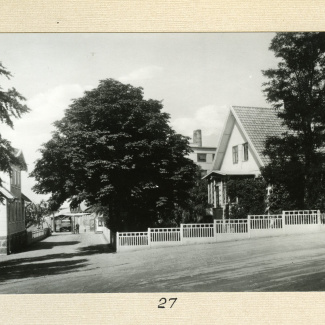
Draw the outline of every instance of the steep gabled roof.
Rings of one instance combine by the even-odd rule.
[[[27,171],[27,166],[23,153],[21,149],[18,149],[14,148],[14,153],[15,157],[16,157],[20,160],[21,164],[22,170]]]
[[[264,165],[268,162],[268,158],[263,155],[263,151],[265,147],[265,142],[268,136],[278,136],[287,130],[285,126],[282,125],[282,120],[277,117],[276,111],[272,108],[251,107],[233,106],[231,110],[235,117],[239,125],[241,126],[251,142],[260,159],[261,159]]]
[[[266,139],[270,136],[278,136],[287,130],[285,126],[282,125],[281,119],[277,117],[276,111],[272,108],[251,107],[237,106],[230,107],[228,116],[220,136],[213,165],[213,170],[220,170],[235,123],[237,123],[241,131],[244,135],[248,142],[253,154],[256,158],[258,165],[262,166],[268,163],[268,158],[263,155]]]

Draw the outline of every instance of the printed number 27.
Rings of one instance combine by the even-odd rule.
[[[164,308],[166,307],[162,305],[166,304],[167,300],[166,298],[162,298],[159,300],[160,304],[159,303],[158,308]],[[178,298],[171,298],[167,301],[171,301],[172,300],[173,302],[170,307],[171,309],[175,303],[177,299]]]

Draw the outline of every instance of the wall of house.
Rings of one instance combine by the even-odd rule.
[[[0,203],[0,237],[3,236],[7,236],[7,207],[6,200],[4,200],[3,203]]]
[[[212,169],[212,165],[214,154],[215,156],[216,148],[200,147],[192,147],[193,152],[189,154],[189,158],[202,168],[202,170],[208,171]],[[207,161],[203,162],[198,161],[198,154],[206,154],[206,160]]]
[[[13,165],[12,170],[12,174],[10,178],[10,189],[11,193],[16,197],[15,201],[8,203],[8,208],[7,208],[9,228],[9,235],[21,232],[25,230],[25,219],[24,202],[21,198],[21,170]]]
[[[9,234],[13,234],[24,231],[25,229],[24,207],[24,203],[23,200],[18,199],[11,203],[8,203],[8,208],[7,208],[9,228]]]
[[[237,122],[236,122],[232,131],[221,167],[220,170],[222,172],[240,172],[244,173],[249,172],[253,172],[259,174],[260,172],[259,168],[259,164],[256,157],[249,146],[248,147],[249,152],[247,161],[243,161],[243,144],[247,142],[247,140],[244,135],[240,130],[238,126]],[[232,147],[238,145],[238,163],[234,164],[233,161],[233,156]]]
[[[24,206],[24,200],[21,199],[21,170],[13,165],[13,171],[11,176],[6,173],[1,172],[2,186],[13,194],[16,200],[4,200],[4,204],[0,204],[0,254],[5,254],[14,252],[19,250],[26,245],[25,213]]]
[[[3,254],[7,254],[7,212],[6,201],[5,199],[3,203],[4,204],[0,203],[0,255]]]

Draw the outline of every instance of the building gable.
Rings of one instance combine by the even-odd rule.
[[[231,109],[236,119],[241,126],[242,129],[250,140],[252,147],[255,151],[258,158],[262,165],[269,163],[268,157],[264,156],[263,153],[265,146],[265,142],[268,137],[273,136],[278,136],[287,131],[286,127],[282,125],[282,121],[277,115],[275,109],[271,108],[251,107],[233,106]]]
[[[213,166],[213,170],[227,171],[225,170],[239,171],[243,170],[250,171],[259,170],[260,167],[268,163],[268,158],[263,155],[263,151],[265,146],[265,140],[270,136],[280,135],[287,130],[281,123],[281,121],[277,116],[276,111],[272,108],[243,107],[239,106],[230,107],[229,114],[220,137]],[[238,154],[242,155],[242,145],[247,142],[248,144],[249,154],[251,158],[249,163],[241,164],[233,164],[230,155],[232,159],[232,147],[238,145]]]
[[[227,147],[220,167],[220,171],[226,173],[232,172],[237,173],[242,173],[253,172],[258,174],[260,169],[261,165],[250,143],[245,135],[242,131],[240,125],[235,121],[232,131],[230,135]],[[245,149],[244,146],[248,146],[246,148],[247,152],[244,154]],[[235,155],[237,159],[234,163]]]

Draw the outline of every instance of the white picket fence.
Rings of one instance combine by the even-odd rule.
[[[204,243],[209,243],[252,238],[257,237],[267,237],[298,233],[305,233],[325,230],[325,215],[321,215],[319,211],[314,210],[304,211],[283,211],[283,213],[278,215],[249,215],[247,219],[238,219],[216,220],[212,223],[188,224],[181,224],[179,228],[150,228],[145,232],[124,232],[116,233],[116,248],[117,252],[126,250],[177,245]]]
[[[248,220],[246,219],[229,219],[224,221],[222,220],[215,220],[214,225],[215,223],[216,239],[217,242],[233,240],[238,240],[242,239],[249,238],[248,225]]]
[[[174,245],[180,242],[181,242],[181,235],[180,228],[154,228],[150,229],[149,227],[148,231],[149,235],[149,246],[163,246]]]

